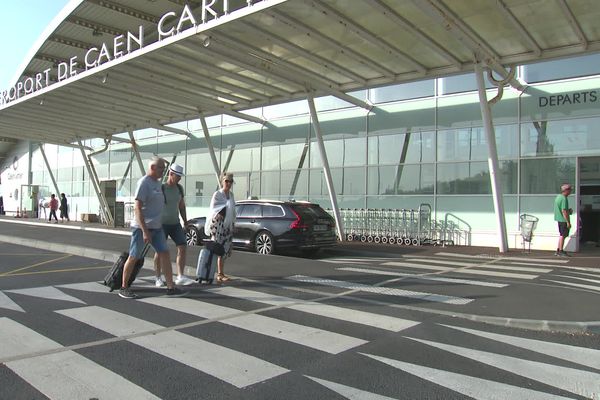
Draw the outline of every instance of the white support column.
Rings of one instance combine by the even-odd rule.
[[[481,110],[488,146],[488,162],[494,205],[497,221],[497,229],[499,240],[499,249],[500,253],[506,253],[508,250],[508,243],[502,193],[497,174],[499,168],[497,151],[494,128],[493,126],[490,106],[487,100],[483,71],[480,62],[474,63],[477,82]]]
[[[42,143],[39,143],[38,145],[43,158],[47,169],[56,192],[56,196],[60,196],[60,191],[49,163]]]
[[[343,223],[337,202],[337,199],[332,179],[327,156],[323,140],[320,126],[312,93],[309,93],[307,99],[316,136],[320,155],[322,162],[330,199],[333,211],[339,237],[341,241],[345,241]]]
[[[140,170],[141,176],[142,176],[146,175],[146,171],[140,155],[138,146],[134,138],[133,131],[128,131],[132,147],[133,150]]]
[[[221,173],[218,161],[217,161],[209,131],[205,118],[203,116],[199,116],[200,120],[203,130],[204,135],[211,158],[216,175],[217,182],[220,186],[220,177]]]

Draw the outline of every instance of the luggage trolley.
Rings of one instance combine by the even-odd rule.
[[[539,218],[529,214],[522,214],[520,217],[520,228],[521,234],[523,241],[523,250],[525,250],[525,243],[528,242],[528,252],[532,251],[531,250],[531,242],[534,231],[539,220]]]

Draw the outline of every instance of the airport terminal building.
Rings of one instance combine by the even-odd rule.
[[[345,239],[356,226],[358,216],[374,215],[385,220],[398,210],[394,220],[379,226],[388,234],[406,235],[406,226],[393,227],[402,210],[431,210],[431,229],[451,229],[455,244],[522,248],[521,222],[525,214],[539,219],[530,248],[554,249],[558,235],[553,216],[553,201],[562,183],[569,182],[576,187],[570,200],[577,218],[565,249],[575,251],[600,240],[600,126],[600,32],[594,27],[600,6],[588,1],[555,2],[541,1],[422,1],[367,0],[354,2],[319,0],[257,1],[79,0],[71,2],[39,41],[14,87],[0,91],[0,191],[6,212],[39,211],[39,200],[57,192],[68,195],[72,217],[93,213],[115,220],[114,200],[122,203],[128,220],[136,184],[151,157],[157,155],[185,167],[184,185],[189,217],[203,215],[217,184],[216,174],[222,171],[234,172],[236,198],[294,199],[315,202],[334,213]],[[106,187],[114,188],[115,200],[107,199]]]

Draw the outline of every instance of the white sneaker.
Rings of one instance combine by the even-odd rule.
[[[196,282],[194,280],[189,278],[184,275],[183,275],[176,277],[175,284],[178,285],[188,286]]]
[[[166,285],[165,280],[161,277],[156,277],[155,284],[156,287],[164,287]]]

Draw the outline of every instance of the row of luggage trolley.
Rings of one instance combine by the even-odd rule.
[[[452,222],[432,220],[432,209],[429,204],[423,203],[416,209],[339,209],[344,227],[344,236],[347,241],[361,241],[361,242],[417,246],[422,245],[453,245],[456,227]]]

